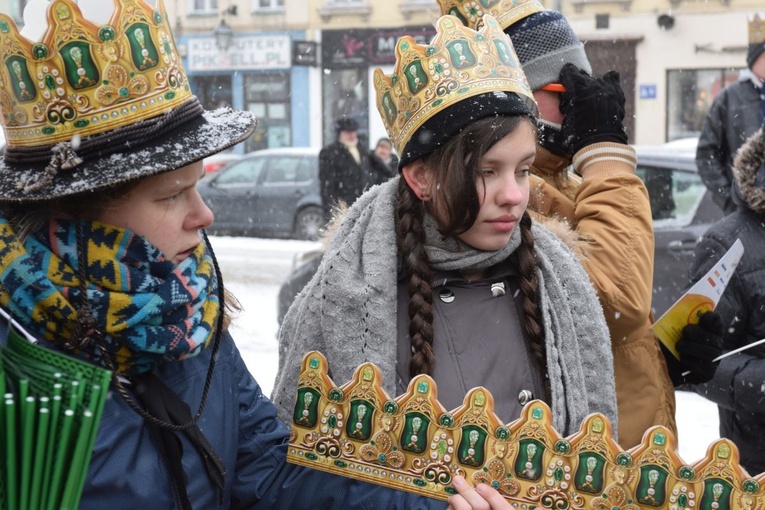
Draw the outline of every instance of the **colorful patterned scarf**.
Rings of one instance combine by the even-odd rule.
[[[121,375],[130,375],[148,372],[159,360],[176,360],[194,356],[206,348],[213,338],[220,306],[213,260],[204,243],[177,266],[145,239],[129,231],[96,222],[81,222],[80,229],[87,246],[84,256],[87,279],[87,299],[102,338],[100,342],[89,342],[75,353],[80,357],[104,366],[109,366],[105,353]],[[77,226],[74,221],[51,222],[47,231],[39,231],[21,242],[7,220],[0,217],[0,303],[35,334],[57,345],[74,338],[77,330],[78,310],[83,304],[77,251]]]

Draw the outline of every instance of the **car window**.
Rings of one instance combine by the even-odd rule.
[[[215,181],[215,185],[245,184],[252,185],[256,184],[264,166],[265,158],[258,157],[246,159],[233,163],[226,167]]]
[[[300,182],[311,181],[310,168],[310,162],[309,158],[301,157],[275,157],[270,160],[269,167],[264,180],[264,184],[282,184],[287,183],[291,184]]]
[[[706,188],[698,175],[691,172],[668,168],[639,165],[635,173],[645,182],[648,192],[652,215],[655,227],[679,227],[689,225],[692,221],[700,203],[706,191]]]

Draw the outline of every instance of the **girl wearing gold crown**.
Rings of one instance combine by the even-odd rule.
[[[47,19],[55,23],[36,44],[20,36],[11,18],[0,13],[0,51],[15,64],[0,68],[2,123],[9,144],[0,165],[0,305],[44,347],[114,371],[81,494],[69,509],[227,509],[252,508],[443,509],[445,503],[285,463],[290,430],[276,418],[276,411],[248,371],[227,328],[237,302],[226,293],[212,248],[202,232],[214,219],[195,187],[204,173],[202,159],[244,140],[255,131],[256,120],[251,114],[227,109],[205,112],[191,92],[173,42],[161,0],[155,10],[140,0],[115,1],[111,24],[100,29],[86,20],[72,0],[56,0],[50,6]],[[2,458],[0,507],[9,491],[34,496],[6,483],[15,473]],[[52,491],[46,507],[62,507],[65,493]],[[8,324],[0,313],[0,348],[6,343]],[[473,489],[464,490],[467,499],[483,501]],[[81,76],[111,76],[89,84]],[[48,110],[47,116],[33,115],[36,107]],[[46,87],[51,80],[61,88],[61,93]],[[49,478],[37,481],[48,490]],[[74,473],[83,465],[65,466]],[[118,48],[131,48],[136,58]],[[142,29],[136,39],[133,23]],[[17,87],[18,76],[28,84]],[[24,508],[11,502],[6,508]],[[117,80],[129,76],[128,85]]]
[[[486,16],[484,28],[477,32],[463,26],[457,18],[445,15],[437,23],[437,34],[427,47],[406,36],[397,43],[397,62],[393,76],[374,73],[380,113],[401,158],[401,176],[366,192],[348,211],[331,240],[316,275],[293,303],[280,329],[280,363],[273,398],[283,420],[292,420],[297,377],[304,352],[316,349],[326,355],[335,380],[349,380],[357,366],[370,360],[381,369],[386,392],[401,395],[414,375],[429,373],[438,385],[438,400],[448,409],[456,409],[469,389],[483,385],[493,394],[496,413],[505,424],[519,417],[522,406],[534,397],[550,403],[555,428],[564,435],[576,432],[587,413],[602,412],[616,426],[616,408],[611,348],[603,315],[589,279],[568,247],[551,233],[532,222],[526,210],[529,197],[529,168],[534,159],[537,134],[532,96],[516,59],[506,64],[498,48],[513,46],[494,19]],[[474,65],[461,67],[455,41]],[[414,86],[408,78],[413,67],[422,80]]]

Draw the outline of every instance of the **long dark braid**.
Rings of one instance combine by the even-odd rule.
[[[405,180],[401,178],[398,185],[397,220],[397,241],[399,252],[403,254],[404,269],[409,277],[408,290],[410,301],[408,306],[409,332],[413,352],[409,368],[410,378],[420,374],[431,374],[435,359],[433,347],[433,317],[432,306],[431,269],[425,247],[425,235],[423,226],[424,204],[416,196]]]
[[[516,270],[519,275],[519,284],[522,295],[522,308],[523,312],[522,325],[527,336],[533,361],[544,378],[545,400],[550,402],[550,384],[547,371],[547,364],[545,336],[538,304],[538,296],[539,280],[537,271],[538,267],[538,262],[534,246],[534,239],[531,229],[531,218],[528,212],[525,212],[519,224],[521,231],[521,243],[517,249],[513,258]]]

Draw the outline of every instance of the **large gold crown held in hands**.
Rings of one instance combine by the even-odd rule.
[[[114,0],[114,13],[107,24],[99,26],[84,18],[77,4],[69,0],[53,0],[47,10],[47,29],[40,42],[30,41],[20,34],[14,22],[8,15],[0,13],[0,108],[8,145],[12,147],[33,147],[51,145],[72,139],[74,135],[89,136],[154,117],[190,99],[192,94],[175,47],[162,0],[158,0],[156,10],[141,0]]]
[[[476,31],[468,28],[456,17],[447,15],[440,18],[436,23],[437,34],[427,46],[417,44],[411,36],[400,37],[396,47],[396,64],[392,75],[385,75],[379,67],[374,74],[374,83],[377,94],[377,106],[386,129],[396,149],[400,154],[417,129],[436,114],[469,97],[489,92],[517,93],[533,102],[533,96],[509,38],[492,16],[485,16],[483,29]]]
[[[612,425],[602,414],[590,414],[582,423],[579,432],[564,438],[553,428],[550,408],[540,400],[526,404],[519,419],[505,426],[493,412],[493,396],[482,386],[468,392],[461,407],[448,412],[438,401],[436,385],[427,374],[413,377],[406,393],[393,399],[384,392],[379,369],[369,362],[358,367],[351,381],[337,387],[329,377],[327,360],[315,350],[304,357],[299,378],[287,460],[297,464],[442,500],[455,492],[451,480],[459,474],[473,484],[485,483],[494,487],[514,506],[523,510],[538,506],[555,509],[631,510],[650,509],[687,510],[762,510],[765,506],[765,473],[751,478],[740,466],[738,448],[728,439],[718,439],[708,447],[706,457],[690,466],[676,454],[676,439],[664,426],[655,426],[645,432],[642,443],[625,452],[612,438]]]
[[[467,26],[473,28],[480,28],[484,14],[492,15],[503,29],[534,13],[545,10],[540,0],[437,0],[442,14],[457,16]]]

